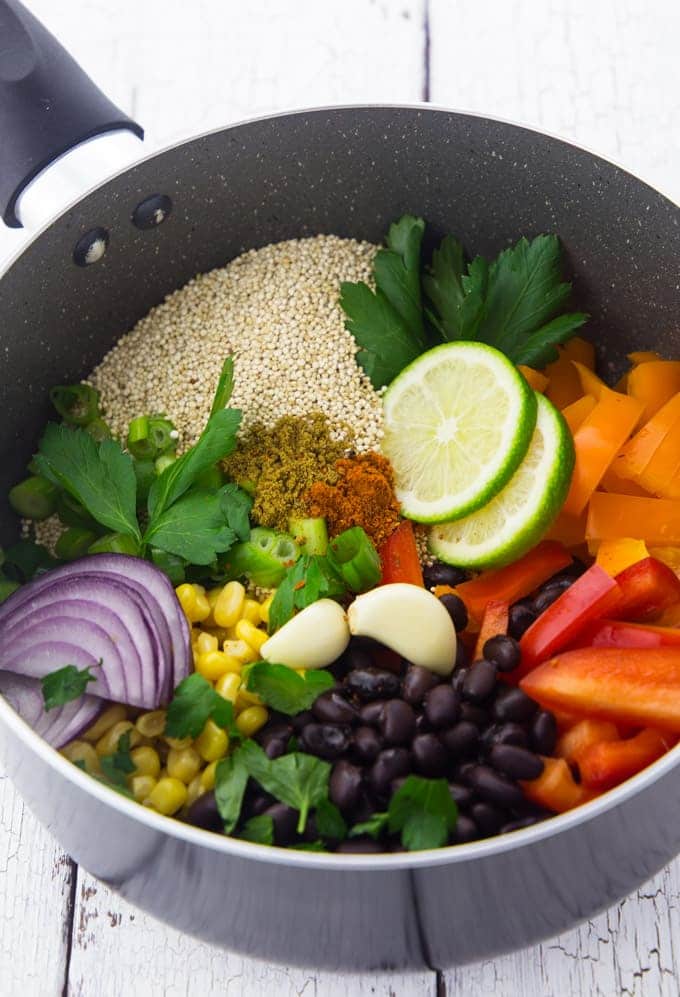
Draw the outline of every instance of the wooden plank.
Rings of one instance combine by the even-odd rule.
[[[134,997],[161,997],[165,994],[199,994],[203,997],[245,996],[250,997],[298,997],[302,994],[323,997],[394,997],[400,995],[435,997],[435,977],[433,973],[409,973],[349,975],[303,970],[251,959],[204,944],[165,926],[130,905],[80,869],[78,874],[69,993],[75,997]]]
[[[8,778],[0,770],[0,991],[4,997],[38,994],[50,997],[61,993],[64,984],[71,923],[71,888],[76,868],[24,805]]]

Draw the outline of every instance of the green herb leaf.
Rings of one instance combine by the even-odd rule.
[[[252,665],[247,674],[247,689],[259,695],[265,704],[278,711],[292,716],[310,708],[320,694],[334,686],[335,680],[329,672],[322,670],[308,670],[304,678],[288,666],[261,661]]]
[[[423,289],[437,312],[431,319],[446,341],[452,341],[463,338],[460,310],[465,297],[462,278],[465,269],[463,248],[461,243],[450,235],[443,238],[438,250],[434,250],[431,263],[423,278]]]
[[[306,851],[313,852],[324,852],[328,851],[321,840],[317,840],[312,842],[303,842],[289,846],[294,850]]]
[[[241,420],[241,411],[234,409],[221,409],[210,416],[207,424],[197,443],[189,450],[170,465],[160,474],[150,489],[148,501],[148,510],[152,527],[157,518],[191,488],[200,474],[231,453],[236,446],[236,436]]]
[[[316,555],[302,555],[288,571],[285,577],[278,587],[270,608],[269,617],[269,632],[273,633],[292,617],[295,609],[302,609],[322,598],[341,598],[347,591],[346,585],[336,573],[326,556]]]
[[[235,483],[228,483],[221,490],[221,504],[223,513],[228,526],[232,529],[241,542],[246,542],[250,536],[250,525],[249,516],[253,503],[253,498]]]
[[[223,821],[225,833],[230,834],[234,829],[239,821],[243,799],[248,779],[248,772],[240,757],[244,746],[240,746],[234,753],[220,760],[216,766],[215,777],[215,798],[218,811]]]
[[[216,492],[197,488],[185,495],[161,512],[153,517],[144,536],[144,542],[178,556],[195,565],[207,565],[212,563],[218,554],[229,550],[236,540],[236,533],[226,525],[222,502],[224,488]]]
[[[136,767],[130,756],[130,732],[126,731],[118,739],[116,751],[111,754],[100,757],[100,765],[102,772],[110,784],[115,787],[127,787],[127,776],[133,773]]]
[[[338,807],[328,799],[322,799],[317,806],[315,813],[316,825],[318,833],[321,838],[332,842],[341,841],[345,839],[347,835],[347,825]]]
[[[98,444],[85,430],[49,423],[39,445],[39,451],[33,460],[41,475],[65,490],[82,505],[95,520],[115,532],[131,534],[137,541],[141,539],[136,513],[136,480],[132,458],[124,452],[116,441],[107,438]]]
[[[169,737],[180,739],[187,737],[198,737],[205,725],[208,719],[212,719],[217,725],[227,730],[231,737],[241,737],[234,723],[233,705],[216,692],[210,682],[198,673],[193,673],[180,682],[168,707],[164,734]]]
[[[450,831],[454,829],[457,821],[458,811],[445,779],[428,779],[417,776],[409,776],[392,797],[388,808],[389,820],[389,831],[394,832],[401,832],[401,842],[408,850],[418,850],[441,847],[447,842]]]
[[[49,710],[79,698],[86,690],[88,683],[95,681],[97,677],[90,673],[90,666],[81,670],[73,665],[67,665],[42,677],[41,684],[45,710]],[[104,663],[100,660],[97,667],[101,667]]]
[[[262,814],[249,819],[243,827],[239,836],[241,839],[256,843],[270,845],[274,845],[274,826],[272,816]]]
[[[224,362],[216,390],[211,409],[211,416],[226,407],[230,399],[233,390],[234,376],[234,362],[232,356],[228,356]]]
[[[268,792],[275,796],[278,800],[299,811],[298,833],[303,833],[306,825],[309,810],[317,806],[328,797],[328,782],[331,768],[330,764],[310,755],[299,752],[282,756],[272,761],[253,740],[243,742],[239,750],[239,756],[251,776]]]
[[[54,567],[59,563],[49,552],[45,547],[27,539],[18,541],[4,552],[3,573],[10,580],[22,583],[30,580],[36,575],[44,572]]]
[[[349,830],[349,837],[354,837],[368,835],[376,840],[380,837],[387,826],[389,819],[389,814],[386,812],[376,812],[367,820],[356,824]]]

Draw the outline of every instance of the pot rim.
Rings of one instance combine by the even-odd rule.
[[[386,872],[434,867],[454,862],[467,862],[525,847],[567,831],[616,807],[645,789],[676,767],[680,759],[680,743],[640,773],[594,800],[564,814],[552,817],[534,826],[474,842],[415,852],[356,855],[308,852],[252,843],[196,827],[156,813],[106,787],[69,761],[32,730],[0,694],[0,719],[14,735],[58,773],[100,802],[145,825],[152,831],[169,835],[194,845],[239,858],[306,869],[319,869],[331,872],[366,871]],[[534,133],[608,163],[666,199],[673,207],[679,207],[668,195],[607,156],[548,131],[526,124],[473,111],[462,111],[442,105],[414,102],[410,103],[365,103],[329,105],[288,109],[279,112],[254,116],[175,141],[155,150],[85,191],[34,233],[9,259],[0,272],[0,280],[47,229],[92,193],[138,166],[173,149],[222,132],[264,121],[313,113],[341,111],[407,110],[439,113],[479,119]]]

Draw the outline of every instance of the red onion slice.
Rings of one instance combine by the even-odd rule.
[[[71,702],[48,711],[45,710],[40,680],[7,672],[0,672],[0,693],[33,730],[55,748],[61,748],[89,728],[108,705],[106,701],[100,698],[86,694]]]

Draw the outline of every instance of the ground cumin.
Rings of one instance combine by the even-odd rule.
[[[399,506],[394,494],[392,469],[388,459],[373,451],[349,458],[339,459],[335,465],[337,479],[335,483],[317,481],[304,496],[309,516],[325,516],[331,538],[352,526],[361,525],[376,545],[380,546],[399,524]]]

